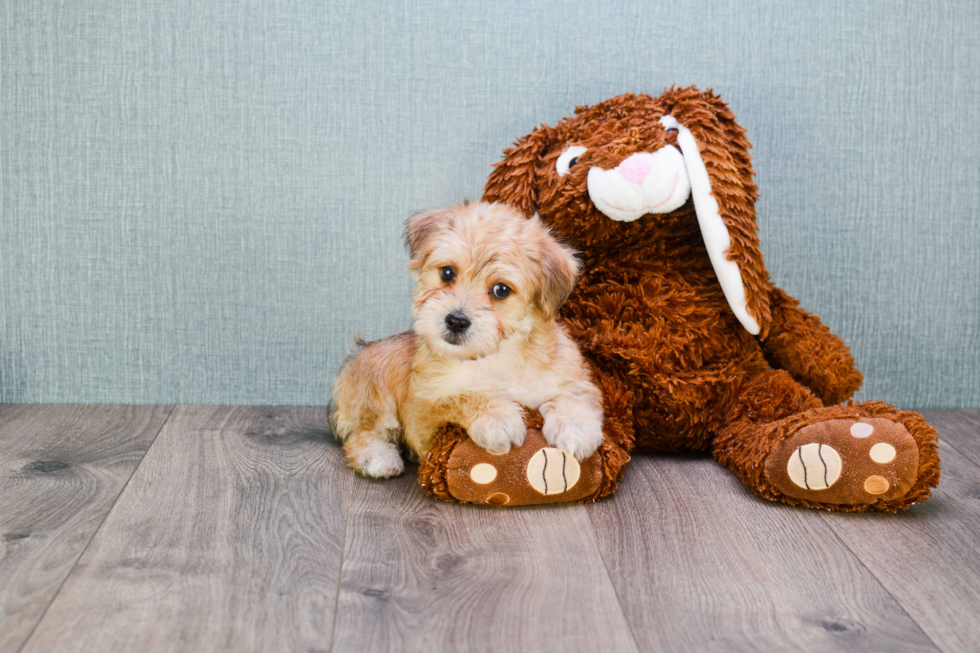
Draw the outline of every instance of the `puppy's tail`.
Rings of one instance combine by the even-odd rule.
[[[367,347],[373,344],[378,341],[372,341],[364,339],[359,333],[355,333],[354,338],[355,347],[356,347],[358,351]]]

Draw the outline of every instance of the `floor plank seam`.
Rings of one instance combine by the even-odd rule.
[[[898,607],[920,631],[925,638],[934,646],[937,651],[945,652],[945,649],[939,646],[935,640],[927,633],[922,625],[912,615],[903,604],[865,562],[858,553],[854,551],[838,533],[831,522],[824,520],[824,522],[833,536],[858,562],[871,576],[882,590],[893,600]]]
[[[346,556],[346,541],[351,511],[351,504],[353,493],[355,479],[353,471],[349,469],[349,483],[344,528],[341,545],[342,545],[335,599],[334,611],[331,630],[329,652],[333,653],[336,637],[336,628],[339,609],[339,601],[344,571],[344,564]]]
[[[99,524],[72,564],[71,568],[54,593],[21,645],[17,650],[17,653],[21,652],[28,646],[39,626],[44,620],[50,608],[55,602],[80,561],[105,524],[120,498],[124,494],[137,470],[141,467],[147,455],[170,420],[176,410],[176,405],[165,406],[168,412],[160,427],[141,457],[140,462],[136,465],[117,495],[111,507],[106,512]]]
[[[644,650],[640,646],[629,619],[621,598],[614,582],[604,555],[600,546],[594,524],[591,518],[588,514],[589,507],[586,507],[586,514],[595,547],[601,561],[608,580],[619,607],[628,631],[633,642],[636,651]]]

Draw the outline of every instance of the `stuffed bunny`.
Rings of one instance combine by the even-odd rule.
[[[940,474],[935,432],[920,415],[877,402],[841,405],[861,386],[862,378],[846,345],[794,299],[772,284],[762,258],[755,215],[756,188],[746,134],[719,96],[692,88],[671,88],[658,97],[626,94],[577,111],[554,127],[542,126],[508,148],[488,180],[483,199],[510,203],[528,215],[536,214],[581,255],[583,270],[578,286],[563,308],[560,316],[587,358],[605,399],[604,443],[593,459],[582,464],[579,487],[544,495],[533,486],[548,448],[541,438],[530,437],[523,447],[493,461],[470,443],[459,428],[447,424],[439,442],[419,469],[425,490],[444,499],[506,504],[569,500],[593,500],[612,493],[631,452],[705,451],[731,470],[758,495],[787,503],[836,510],[898,510],[927,499]],[[487,461],[502,469],[499,488],[473,483],[466,470]],[[529,428],[541,419],[529,413]]]

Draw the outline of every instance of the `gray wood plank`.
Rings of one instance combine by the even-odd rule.
[[[351,472],[344,467],[340,450],[330,439],[323,408],[251,408],[183,407],[176,410],[23,650],[28,651],[96,651],[321,650],[329,646],[335,606]]]
[[[756,498],[729,472],[708,458],[635,456],[614,499],[588,508],[604,559],[640,649],[664,651],[935,651],[933,643],[814,511],[777,504]]]
[[[940,486],[928,502],[897,515],[844,515],[826,514],[821,516],[924,630],[945,651],[977,650],[980,640],[980,496],[980,467],[946,442],[956,441],[956,447],[966,445],[976,436],[970,421],[952,411],[923,411],[940,433],[943,470]]]
[[[384,482],[354,479],[334,646],[336,652],[389,651],[523,651],[571,653],[577,651],[633,651],[637,650],[605,570],[583,506],[570,505],[535,508],[495,508],[450,504],[429,499],[419,490],[412,467],[404,477]]]
[[[975,464],[980,465],[980,409],[942,409],[938,410],[927,410],[921,411],[929,423],[936,428],[942,443],[951,446]]]
[[[170,407],[127,406],[0,405],[0,610],[0,653],[10,653],[19,650],[47,608],[128,481],[170,413]]]

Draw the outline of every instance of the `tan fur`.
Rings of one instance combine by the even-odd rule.
[[[416,213],[406,224],[406,238],[411,254],[409,265],[416,283],[413,299],[414,329],[368,345],[346,360],[335,382],[331,425],[344,446],[350,466],[365,475],[383,477],[396,475],[404,469],[398,448],[402,446],[419,459],[428,452],[435,431],[446,423],[460,424],[477,444],[497,454],[523,443],[525,432],[523,406],[540,411],[544,418],[543,436],[552,444],[582,459],[592,454],[601,443],[602,401],[578,348],[553,317],[574,287],[579,265],[569,250],[558,243],[536,216],[530,219],[504,204],[468,203],[445,210]],[[463,341],[452,343],[445,324],[447,313],[461,312],[472,322]],[[505,299],[495,299],[490,292],[497,283],[505,283],[512,291]],[[454,281],[445,283],[439,269],[449,266],[457,272]]]

